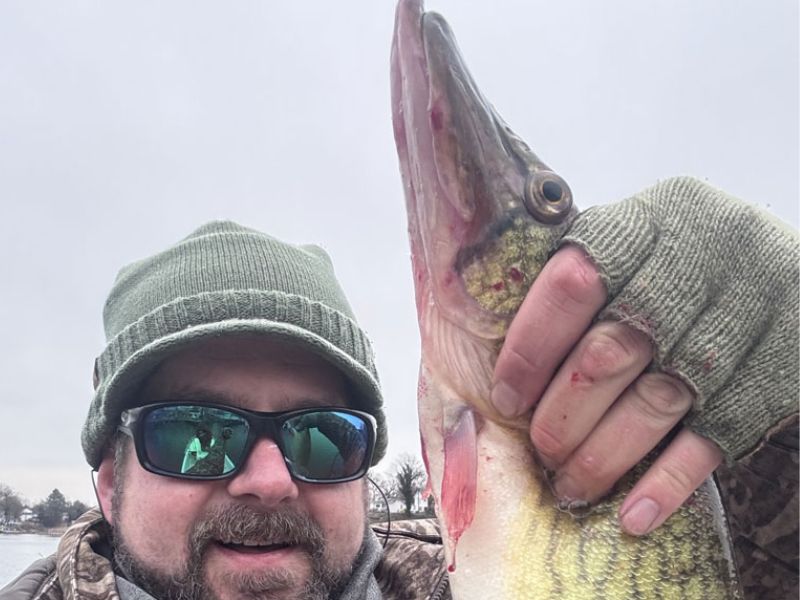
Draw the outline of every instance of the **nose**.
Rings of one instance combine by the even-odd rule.
[[[240,498],[250,497],[256,499],[262,504],[269,506],[273,506],[288,500],[296,499],[299,494],[299,488],[287,469],[282,453],[274,441],[267,438],[263,438],[256,441],[242,469],[228,482],[227,489],[232,496]]]

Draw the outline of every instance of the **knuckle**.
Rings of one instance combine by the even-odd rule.
[[[597,271],[588,259],[581,252],[570,252],[564,254],[557,267],[550,272],[549,285],[554,302],[565,308],[585,306],[593,302],[598,293],[604,293],[604,288]]]
[[[573,477],[578,481],[593,482],[603,481],[607,479],[606,474],[606,461],[599,454],[578,450],[569,461],[568,470]]]
[[[508,368],[527,375],[540,372],[545,370],[545,361],[542,353],[526,352],[526,349],[519,346],[511,346],[507,345],[503,347],[504,360]]]
[[[649,345],[643,336],[626,326],[617,324],[603,324],[596,327],[588,334],[580,359],[580,369],[593,378],[615,375],[645,361],[649,362],[651,353]]]
[[[660,466],[658,480],[663,490],[671,497],[680,501],[687,496],[694,490],[696,486],[690,474],[688,473],[677,463],[670,461]]]
[[[672,377],[664,374],[644,374],[637,379],[632,389],[635,404],[646,416],[659,420],[677,420],[690,410],[692,402],[692,395],[683,383]]]
[[[555,462],[560,463],[566,454],[567,450],[565,442],[562,436],[548,427],[535,419],[531,425],[530,435],[533,446],[540,455]]]

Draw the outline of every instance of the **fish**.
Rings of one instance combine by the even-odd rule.
[[[622,479],[608,496],[583,510],[561,504],[554,494],[547,474],[537,462],[528,432],[531,414],[508,420],[496,411],[489,400],[494,365],[507,330],[526,293],[558,241],[578,213],[568,183],[544,163],[504,121],[484,97],[469,72],[448,23],[437,13],[425,11],[422,0],[398,1],[391,55],[391,81],[393,126],[407,210],[412,269],[421,341],[421,359],[417,404],[423,460],[441,528],[453,597],[459,600],[480,599],[737,599],[742,597],[724,511],[713,480],[706,481],[664,525],[645,537],[630,536],[621,531],[618,516],[621,501],[648,465],[647,459]]]

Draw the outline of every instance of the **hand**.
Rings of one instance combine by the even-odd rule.
[[[661,441],[691,409],[694,399],[686,384],[664,373],[642,373],[652,359],[652,343],[643,333],[620,322],[591,323],[606,301],[606,288],[591,260],[578,247],[568,246],[556,253],[539,274],[512,324],[496,364],[492,400],[499,411],[509,416],[522,414],[535,406],[530,429],[531,439],[543,465],[555,472],[554,488],[561,499],[595,501],[611,489],[614,483]],[[682,429],[630,492],[620,508],[621,526],[634,536],[648,533],[663,523],[720,463],[723,455],[717,445],[687,429]]]

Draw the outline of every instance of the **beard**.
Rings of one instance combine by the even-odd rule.
[[[224,573],[215,581],[221,589],[230,590],[235,597],[250,598],[290,598],[319,600],[336,595],[345,587],[354,565],[341,566],[327,553],[325,540],[321,527],[307,515],[285,509],[266,512],[257,511],[245,505],[234,505],[209,511],[193,527],[189,535],[187,561],[176,572],[165,572],[144,563],[130,549],[119,527],[114,527],[112,538],[116,566],[123,576],[159,600],[221,600],[204,573],[204,555],[210,545],[224,539],[261,545],[284,543],[302,548],[310,557],[311,571],[307,580],[302,582],[300,574],[287,569],[248,573]],[[115,494],[114,513],[120,505],[121,495]],[[114,514],[114,524],[121,522],[118,514]]]

